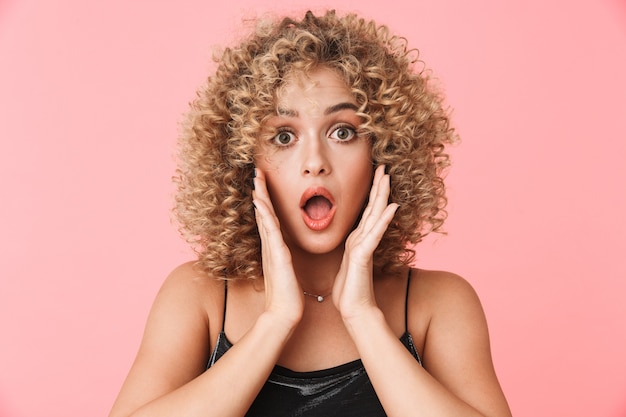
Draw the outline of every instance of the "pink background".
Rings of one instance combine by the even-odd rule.
[[[105,416],[135,355],[149,307],[166,273],[191,255],[169,220],[172,190],[173,156],[178,120],[207,73],[211,46],[230,42],[240,34],[241,18],[275,8],[276,0],[230,0],[215,8],[210,1],[188,0],[169,2],[4,0],[0,10],[0,417]],[[468,278],[480,294],[490,323],[494,361],[515,416],[620,417],[626,416],[626,192],[626,6],[622,0],[442,1],[282,1],[279,11],[332,7],[360,12],[388,24],[396,33],[406,36],[444,84],[463,143],[452,151],[455,164],[449,176],[450,204],[449,235],[427,240],[420,248],[419,266],[452,270]]]

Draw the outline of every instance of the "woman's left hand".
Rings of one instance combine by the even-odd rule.
[[[333,288],[332,295],[333,301],[345,321],[355,318],[365,311],[376,307],[373,285],[373,254],[387,228],[391,222],[399,205],[388,201],[390,193],[390,176],[385,173],[385,166],[381,165],[376,169],[368,203],[357,227],[346,239],[344,255]]]

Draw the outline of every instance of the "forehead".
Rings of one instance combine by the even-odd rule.
[[[319,115],[323,114],[325,110],[338,103],[351,103],[356,104],[355,98],[347,84],[336,72],[329,69],[321,67],[305,73],[300,71],[289,75],[277,95],[277,112],[279,115],[290,116],[304,112]]]

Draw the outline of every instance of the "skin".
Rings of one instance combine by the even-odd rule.
[[[206,363],[221,328],[224,302],[223,283],[206,276],[190,263],[177,268],[166,280],[152,308],[140,350],[110,416],[243,416],[276,363],[298,372],[325,369],[361,358],[388,416],[511,416],[493,369],[485,318],[477,296],[466,281],[448,272],[414,270],[409,294],[407,326],[425,363],[423,369],[398,340],[404,331],[406,271],[396,276],[373,276],[373,253],[398,206],[388,202],[390,182],[382,167],[372,167],[369,141],[355,134],[360,121],[353,107],[354,99],[343,81],[329,69],[319,68],[305,76],[293,74],[279,98],[279,112],[268,124],[276,133],[261,139],[256,161],[257,171],[253,198],[262,247],[264,281],[238,281],[229,283],[225,333],[234,345],[215,365],[205,372]],[[324,187],[333,196],[335,213],[329,225],[317,231],[310,228],[301,213],[301,196],[312,187]],[[333,294],[329,300],[320,303],[302,293]]]

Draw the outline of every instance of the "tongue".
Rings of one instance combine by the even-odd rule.
[[[315,220],[318,220],[326,217],[330,211],[331,207],[329,200],[322,196],[315,196],[308,200],[304,208],[305,211],[309,217]]]

